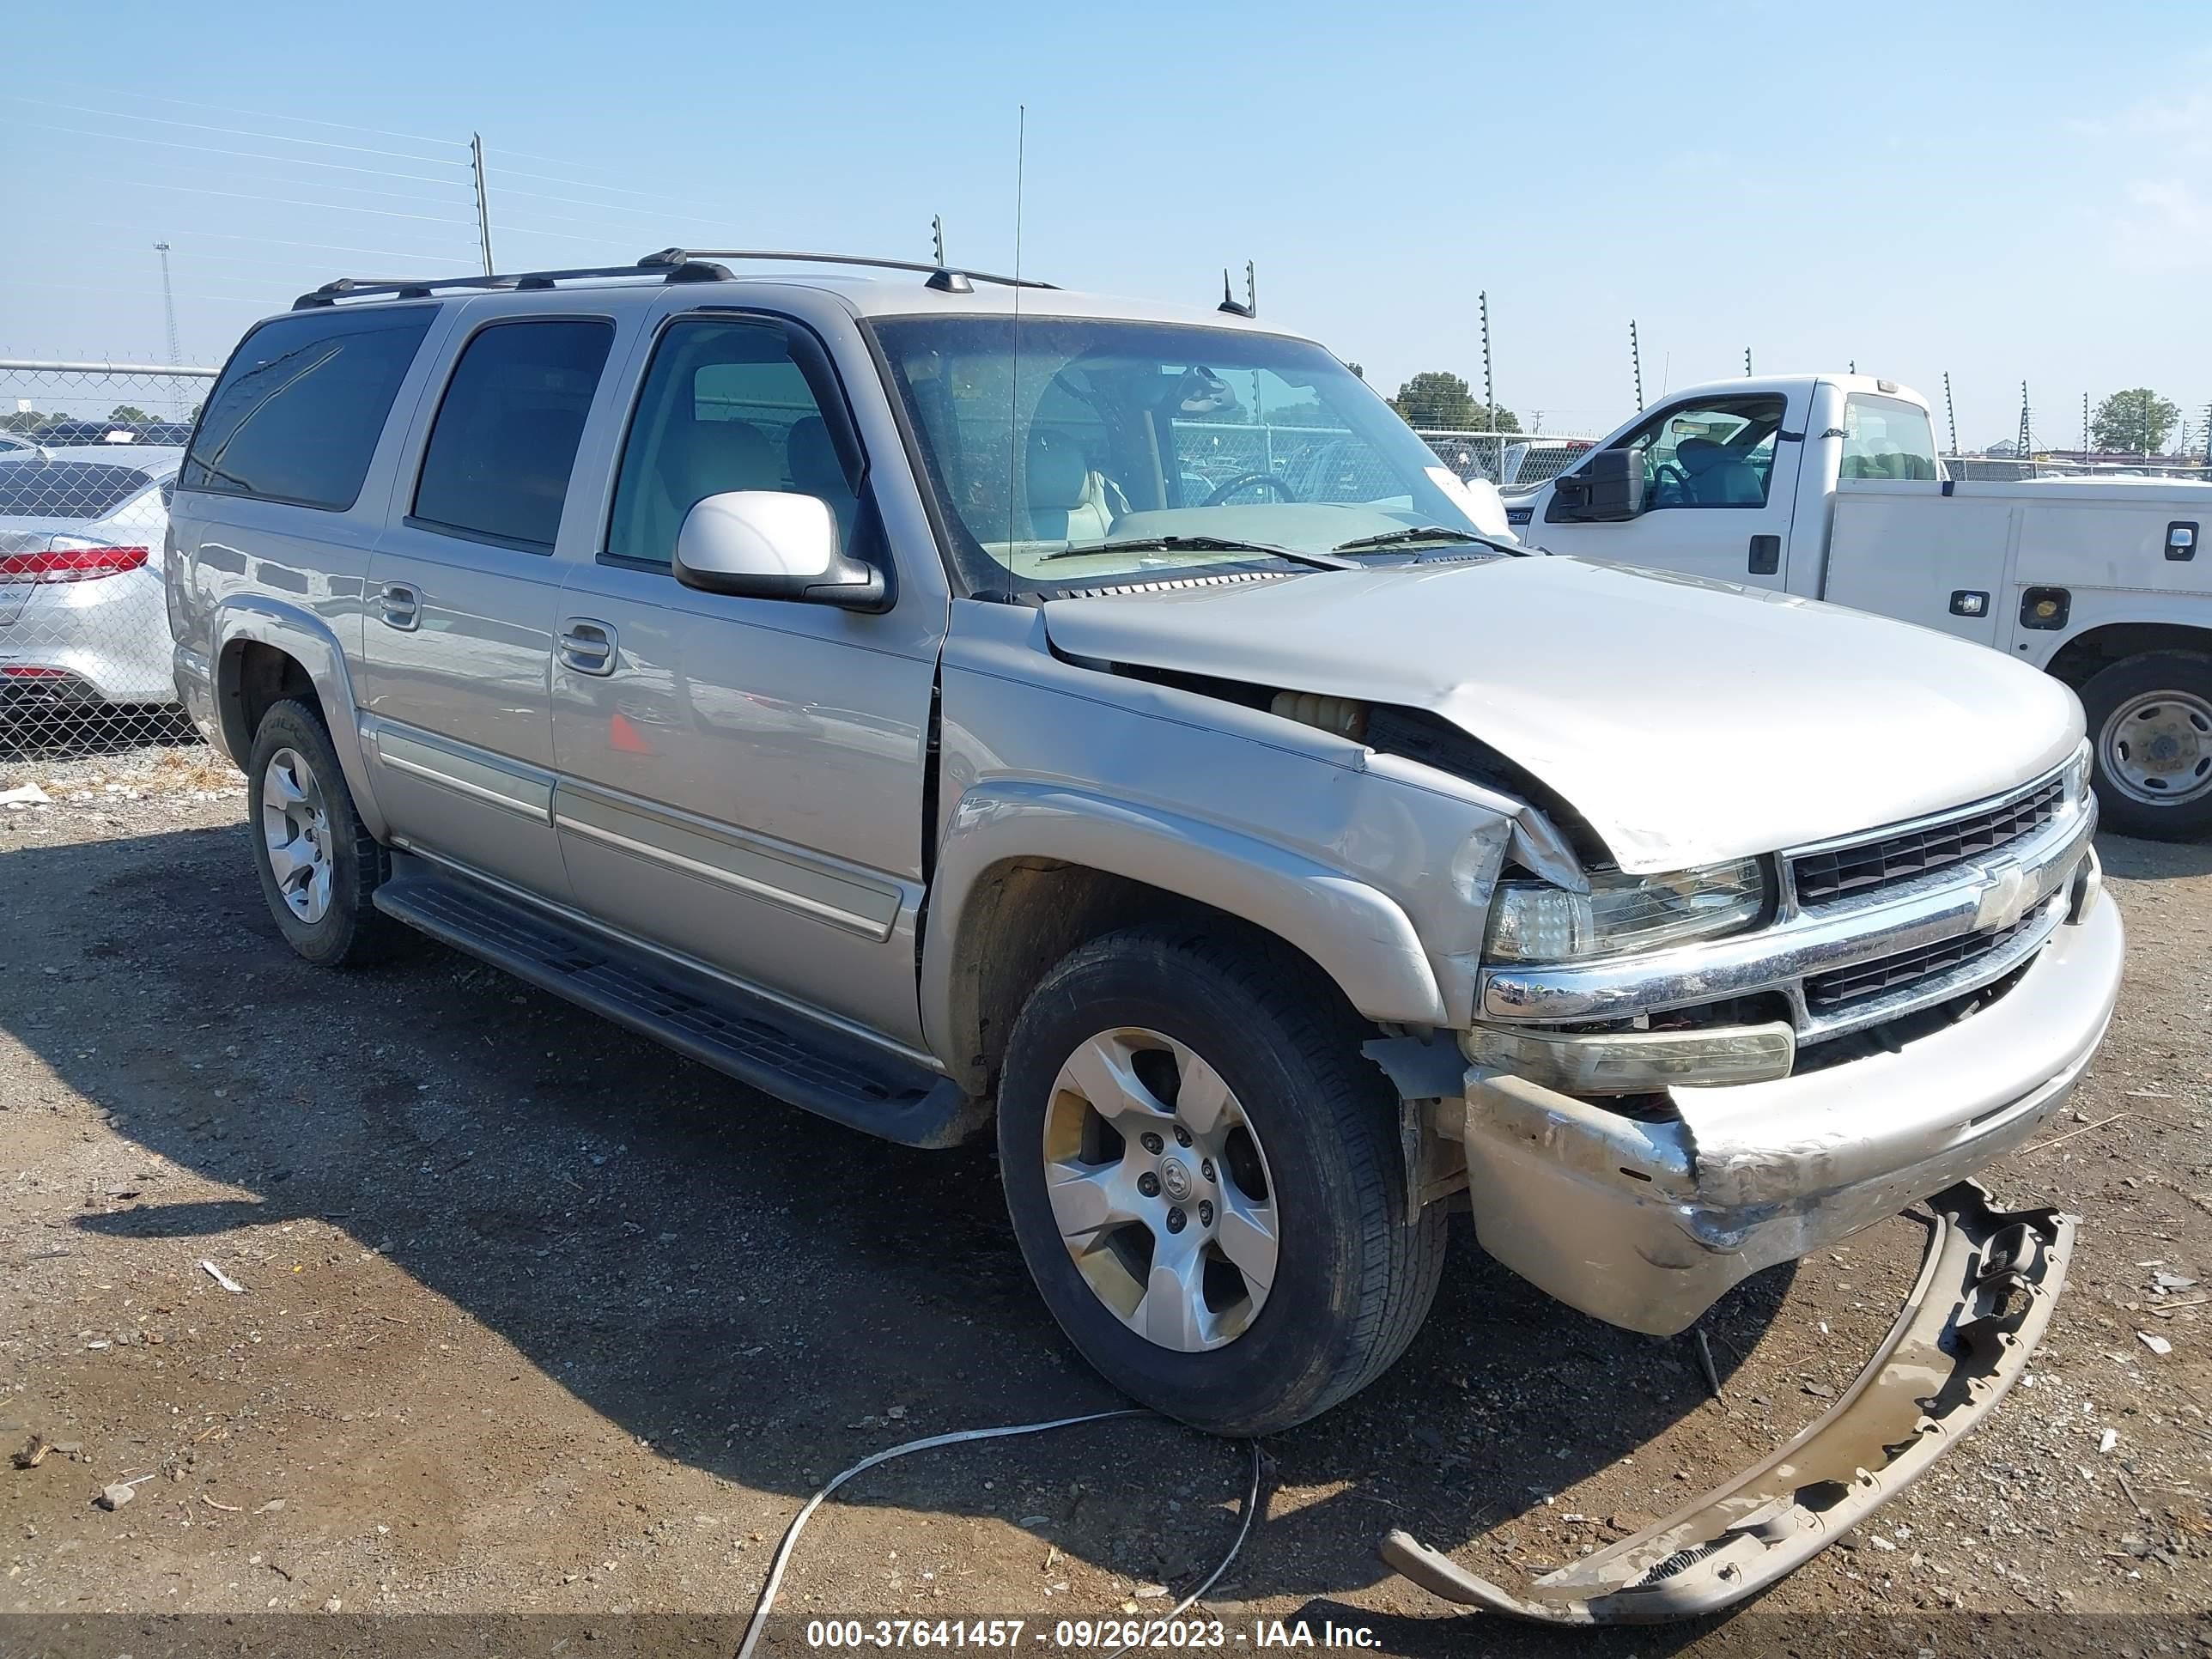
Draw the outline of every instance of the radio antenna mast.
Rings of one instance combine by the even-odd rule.
[[[1020,280],[1023,247],[1026,108],[1024,103],[1018,106],[1017,179],[1013,267],[1012,310],[1010,332],[1009,466],[1007,556],[1011,564],[1015,539],[1017,497],[1020,477],[1019,458],[1018,338],[1021,299]]]

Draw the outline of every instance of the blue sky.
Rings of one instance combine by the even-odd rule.
[[[1318,335],[1388,390],[1423,368],[1480,376],[1475,292],[1489,292],[1499,400],[1553,431],[1601,431],[1631,412],[1627,323],[1640,325],[1647,390],[1740,372],[1747,345],[1761,370],[1859,368],[1914,384],[1937,402],[1948,369],[1969,447],[2010,434],[2025,377],[2044,442],[2078,443],[2081,394],[2145,383],[2197,410],[2212,394],[2212,9],[2200,4],[1632,5],[1048,4],[577,7],[479,0],[448,7],[38,6],[10,16],[0,270],[0,356],[163,356],[155,239],[171,241],[184,356],[218,361],[246,323],[329,276],[471,269],[477,254],[462,145],[479,130],[489,150],[495,253],[502,269],[626,260],[667,243],[816,246],[927,257],[930,215],[944,214],[955,259],[1000,270],[1012,263],[1016,106],[1029,107],[1024,269],[1066,285],[1210,303],[1224,265],[1257,260],[1263,316]]]

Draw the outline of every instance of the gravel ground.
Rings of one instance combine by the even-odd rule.
[[[677,1652],[734,1640],[781,1532],[808,1492],[858,1458],[915,1436],[1109,1409],[1120,1403],[1066,1346],[1026,1283],[985,1150],[928,1154],[875,1143],[775,1103],[433,945],[362,975],[315,971],[281,945],[251,874],[238,777],[194,748],[157,748],[54,763],[0,763],[0,789],[35,781],[52,800],[0,812],[0,1437],[56,1443],[34,1468],[0,1470],[0,1650],[147,1652],[210,1644],[219,1614],[226,1650],[360,1650],[380,1641],[480,1645],[490,1626]],[[2056,1202],[2085,1217],[2073,1279],[2027,1384],[1917,1489],[1732,1619],[1577,1638],[1455,1613],[1380,1567],[1373,1546],[1397,1525],[1507,1583],[1619,1537],[1798,1430],[1850,1378],[1893,1316],[1922,1235],[1902,1219],[1742,1286],[1707,1319],[1724,1398],[1711,1399],[1688,1343],[1632,1337],[1559,1308],[1490,1262],[1462,1230],[1434,1316],[1392,1374],[1321,1421],[1267,1443],[1261,1522],[1205,1606],[1236,1639],[1270,1618],[1363,1627],[1381,1649],[1413,1654],[2212,1651],[2212,850],[2106,839],[2103,855],[2131,932],[2130,972],[2112,1036],[2068,1121],[1988,1177],[2006,1200]],[[820,1511],[786,1578],[780,1644],[801,1648],[805,1619],[1158,1617],[1212,1569],[1238,1532],[1251,1465],[1247,1449],[1149,1419],[927,1453],[863,1476]],[[265,1620],[272,1612],[468,1615],[454,1622]],[[133,1480],[129,1503],[99,1508],[102,1487]]]

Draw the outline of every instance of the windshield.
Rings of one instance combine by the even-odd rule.
[[[1217,570],[1225,566],[1409,556],[1424,539],[1403,532],[1435,528],[1437,544],[1510,535],[1372,390],[1316,344],[1238,330],[1113,320],[1022,318],[1018,355],[1008,317],[887,319],[875,325],[969,585],[978,589],[1069,586]]]

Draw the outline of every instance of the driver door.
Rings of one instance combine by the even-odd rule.
[[[1669,403],[1607,447],[1644,447],[1644,510],[1633,520],[1583,522],[1567,518],[1557,492],[1551,493],[1543,518],[1525,533],[1550,551],[1668,570],[1780,591],[1788,587],[1790,535],[1802,444],[1804,410],[1778,392],[1730,396],[1692,396]]]

